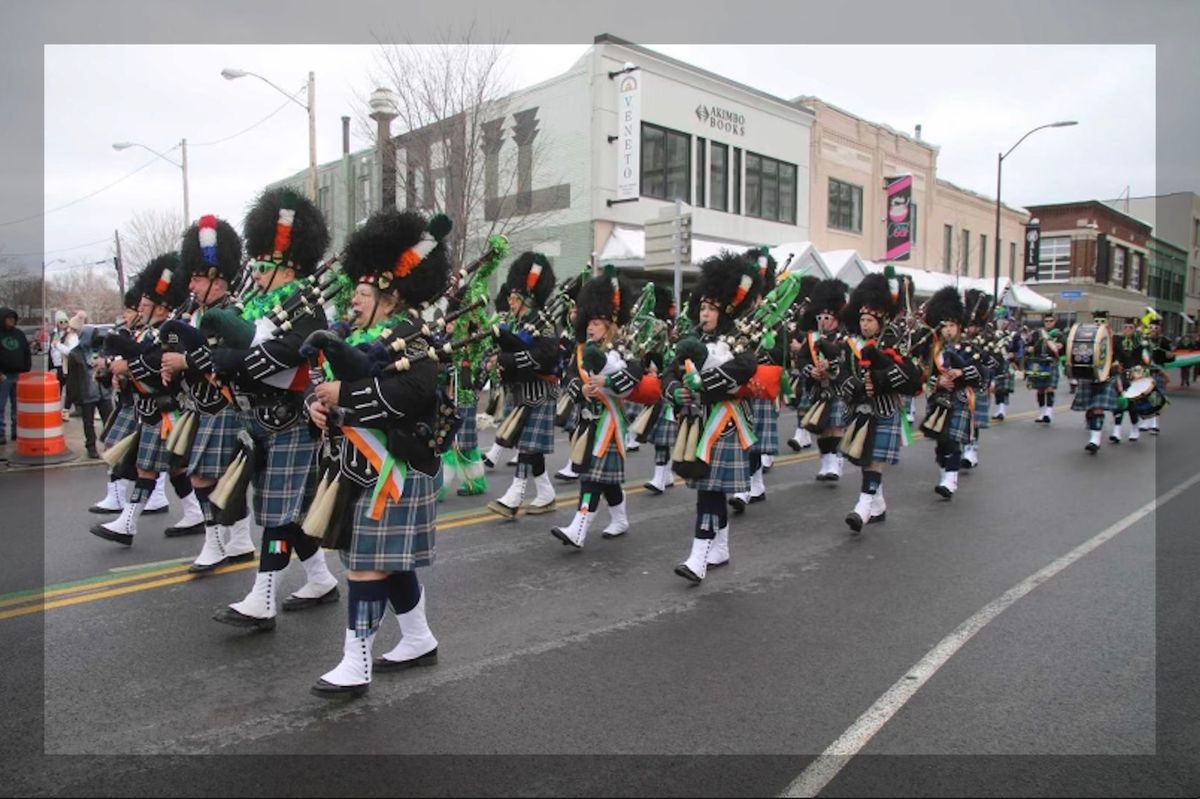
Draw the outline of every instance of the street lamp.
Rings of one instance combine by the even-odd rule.
[[[185,227],[190,224],[190,211],[188,190],[187,153],[186,137],[180,141],[181,155],[181,163],[175,162],[162,153],[142,144],[128,141],[113,143],[113,149],[119,151],[134,147],[138,147],[146,150],[182,170],[183,188],[183,201],[184,223]]]
[[[1000,231],[1001,227],[1001,178],[1003,161],[1027,138],[1035,132],[1046,128],[1057,127],[1064,127],[1078,125],[1077,121],[1058,121],[1036,127],[1026,133],[1006,152],[998,155],[995,225],[995,243],[993,309],[999,302],[999,282],[1001,251]]]
[[[221,71],[221,76],[228,80],[232,80],[248,76],[256,77],[269,85],[306,110],[308,114],[309,132],[309,168],[308,191],[309,199],[316,203],[317,180],[316,171],[315,116],[315,75],[311,70],[308,74],[307,89],[307,104],[301,103],[291,94],[268,79],[253,72],[231,68],[226,68]]]

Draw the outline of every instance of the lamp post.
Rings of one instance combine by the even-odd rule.
[[[183,203],[184,223],[185,227],[190,224],[190,214],[187,165],[187,149],[186,138],[182,138],[179,146],[181,150],[181,163],[175,162],[162,153],[142,144],[134,142],[117,142],[112,145],[113,149],[118,151],[134,147],[142,148],[182,170],[183,190]]]
[[[1036,127],[1025,133],[1006,153],[998,154],[997,169],[997,190],[996,194],[994,268],[993,309],[999,304],[999,282],[1001,251],[1001,181],[1003,161],[1027,138],[1035,132],[1046,128],[1071,126],[1078,125],[1077,121],[1058,121]]]
[[[315,203],[317,199],[317,191],[315,125],[315,76],[313,71],[308,72],[307,91],[307,104],[301,103],[291,94],[268,79],[256,73],[238,69],[226,68],[221,71],[221,76],[228,80],[232,80],[247,76],[252,76],[261,80],[306,110],[308,115],[309,139],[309,164],[308,193],[309,199]]]

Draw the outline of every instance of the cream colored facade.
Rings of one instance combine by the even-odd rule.
[[[810,169],[811,173],[809,226],[814,243],[820,251],[855,250],[865,260],[883,262],[886,249],[884,178],[906,174],[913,175],[912,203],[917,207],[916,235],[908,262],[896,262],[912,268],[975,277],[993,276],[995,216],[995,201],[937,178],[938,147],[884,125],[866,120],[815,97],[803,96],[794,101],[816,114],[811,137]],[[1011,243],[1017,242],[1015,280],[1019,283],[1025,222],[1029,215],[1003,205],[1001,223],[1001,276],[1010,276]],[[859,230],[847,230],[830,218],[831,180],[851,187],[853,192],[861,191],[861,225]],[[987,257],[980,263],[981,235],[986,237]],[[951,233],[949,251],[946,245],[947,225]],[[964,230],[967,234],[964,252]]]

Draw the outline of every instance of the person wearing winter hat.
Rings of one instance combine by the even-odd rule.
[[[617,274],[615,268],[606,267],[606,273],[585,283],[580,291],[576,307],[575,333],[576,351],[567,369],[568,380],[567,389],[579,409],[579,428],[575,431],[572,452],[573,468],[580,476],[580,500],[571,523],[565,527],[552,527],[551,533],[565,545],[581,550],[602,498],[608,502],[611,519],[603,534],[606,539],[621,536],[629,530],[626,496],[622,489],[625,472],[627,418],[621,401],[637,387],[642,376],[640,364],[628,362],[616,346],[623,327],[629,323],[633,301],[632,287]]]
[[[857,502],[845,521],[854,533],[859,533],[865,524],[883,521],[886,515],[886,504],[882,491],[883,465],[899,463],[901,446],[909,441],[906,419],[902,418],[902,398],[919,390],[921,382],[920,369],[912,360],[901,355],[896,348],[899,343],[885,336],[885,330],[898,311],[898,294],[892,292],[898,284],[883,274],[871,274],[864,277],[851,293],[842,315],[848,334],[843,341],[843,358],[838,370],[838,389],[850,412],[846,430],[839,444],[839,451],[862,470],[862,486]]]
[[[798,452],[812,447],[812,434],[802,425],[802,420],[812,405],[815,393],[813,384],[801,371],[799,360],[800,354],[806,347],[807,335],[811,331],[802,326],[806,321],[815,324],[815,317],[810,317],[808,313],[813,291],[822,279],[812,275],[804,275],[801,279],[800,289],[797,295],[791,318],[788,323],[789,333],[790,366],[788,377],[793,387],[790,405],[796,411],[796,427],[792,436],[787,443],[793,451]]]
[[[190,408],[181,424],[186,425],[184,435],[189,436],[186,474],[197,499],[198,516],[186,517],[171,529],[184,529],[197,524],[203,528],[205,539],[200,552],[187,571],[196,574],[210,573],[221,565],[254,560],[255,552],[246,502],[219,512],[211,503],[211,496],[220,477],[228,471],[234,459],[238,434],[242,427],[241,416],[231,391],[208,373],[188,366],[187,352],[208,342],[198,328],[205,313],[232,308],[235,300],[229,290],[241,274],[242,242],[234,227],[213,215],[204,215],[184,233],[179,254],[197,307],[190,321],[176,320],[164,324],[163,336],[167,351],[161,356],[164,373],[187,392]]]
[[[556,278],[552,265],[546,255],[529,251],[520,255],[510,268],[506,281],[512,324],[501,328],[497,342],[501,352],[495,358],[510,402],[510,412],[497,432],[497,443],[504,447],[515,447],[519,453],[514,481],[502,496],[488,504],[488,509],[506,519],[515,519],[521,513],[539,514],[555,512],[556,494],[545,464],[545,456],[554,450],[554,420],[559,390],[559,352],[558,331],[549,329],[541,313],[554,292]],[[527,479],[533,476],[537,495],[528,505],[524,505]]]
[[[1080,379],[1072,401],[1071,410],[1085,413],[1085,425],[1089,432],[1089,440],[1084,450],[1091,454],[1096,454],[1100,449],[1105,418],[1108,413],[1116,413],[1118,409],[1119,393],[1119,367],[1111,370],[1109,379],[1103,381]],[[1111,332],[1107,325],[1108,319],[1108,311],[1093,311],[1093,321],[1099,325],[1103,325],[1108,337],[1108,352],[1114,354],[1115,348]]]
[[[331,503],[324,540],[335,545],[347,570],[349,601],[341,662],[318,680],[311,690],[321,697],[360,696],[368,690],[374,672],[431,666],[437,663],[438,644],[426,620],[426,597],[415,570],[433,564],[437,499],[442,480],[442,465],[430,430],[437,419],[439,370],[436,358],[396,354],[387,343],[400,337],[409,341],[403,353],[419,352],[421,321],[418,308],[440,295],[448,285],[451,269],[443,239],[450,232],[450,219],[440,214],[428,221],[416,211],[383,210],[372,216],[349,239],[344,256],[344,272],[354,283],[354,327],[342,341],[332,334],[317,336],[332,378],[315,386],[305,405],[313,424],[339,439],[336,484],[319,502]],[[373,658],[373,643],[389,605],[397,619],[402,636],[398,645],[381,657]],[[324,516],[313,507],[309,515]]]
[[[654,411],[656,417],[647,437],[655,450],[655,475],[643,485],[652,496],[661,495],[674,485],[674,477],[671,465],[671,449],[676,440],[678,429],[673,405],[668,398],[663,397]],[[668,326],[674,324],[676,316],[672,291],[664,286],[655,285],[654,315]],[[665,372],[665,339],[661,348],[647,353],[643,360],[643,367],[648,374],[661,375]]]
[[[926,306],[925,323],[937,332],[929,356],[929,395],[926,417],[921,426],[922,432],[937,442],[935,456],[940,469],[940,478],[934,492],[949,501],[957,490],[963,445],[971,440],[975,418],[974,409],[976,393],[985,382],[978,362],[980,353],[970,353],[961,339],[967,313],[962,298],[954,286],[946,286],[935,293]]]
[[[63,310],[55,311],[54,318],[55,326],[50,336],[48,344],[49,361],[58,381],[60,392],[60,396],[65,394],[65,369],[64,364],[67,355],[76,342],[68,341],[74,337],[69,328],[69,317]],[[65,421],[68,417],[69,406],[66,402],[64,396],[63,415]]]
[[[252,588],[243,599],[217,611],[213,620],[232,626],[262,631],[275,629],[280,575],[296,552],[307,577],[305,584],[281,603],[284,611],[310,609],[339,599],[337,580],[330,571],[318,541],[302,532],[301,521],[314,484],[319,443],[303,413],[304,397],[310,381],[308,364],[300,351],[307,336],[328,326],[322,304],[306,303],[282,326],[273,311],[306,286],[303,278],[313,274],[329,245],[329,234],[323,214],[313,203],[287,186],[263,191],[246,215],[242,232],[245,251],[250,260],[250,272],[259,292],[241,311],[210,310],[200,324],[218,338],[216,344],[190,347],[186,353],[188,368],[211,374],[232,390],[241,413],[243,430],[250,440],[240,489],[246,488],[246,477],[254,489],[253,508],[256,522],[263,527],[258,569]],[[242,491],[235,490],[225,504],[244,502]]]
[[[137,432],[137,417],[133,387],[127,372],[114,376],[112,369],[113,361],[119,359],[113,348],[121,337],[133,339],[139,332],[144,323],[138,311],[141,301],[140,274],[130,278],[129,287],[124,296],[121,324],[112,330],[101,346],[96,368],[99,379],[109,381],[115,406],[105,424],[105,431],[101,437],[106,449],[110,449]],[[109,468],[106,496],[89,507],[89,513],[105,514],[121,512],[127,503],[127,497],[137,473],[128,473],[118,464]],[[143,513],[151,512],[149,504]]]
[[[736,513],[743,513],[748,505],[766,500],[766,493],[764,475],[773,466],[773,456],[779,452],[779,411],[777,400],[755,397],[748,400],[753,423],[756,442],[749,451],[751,476],[749,491],[736,494],[728,501]],[[776,288],[778,264],[765,247],[749,249],[743,256],[758,272],[761,288],[756,304],[760,304],[765,296]],[[785,367],[789,355],[786,331],[781,323],[775,334],[775,346],[769,349],[760,349],[757,354],[759,364]]]
[[[20,374],[32,371],[32,354],[30,345],[24,333],[17,327],[18,315],[17,310],[6,307],[0,307],[0,445],[7,443],[6,431],[11,431],[11,436],[15,441],[17,432],[17,414],[16,387]],[[6,425],[6,414],[10,414],[10,418]]]
[[[174,390],[164,383],[161,364],[162,348],[158,339],[159,329],[172,311],[186,301],[188,295],[187,278],[181,267],[178,254],[173,251],[154,258],[139,275],[141,298],[139,314],[150,323],[140,341],[115,336],[106,346],[122,357],[109,366],[114,375],[128,375],[137,391],[136,408],[139,424],[136,461],[136,478],[127,503],[116,521],[95,524],[90,530],[93,535],[126,546],[132,545],[140,517],[150,501],[160,474],[172,469],[176,493],[185,503],[193,506],[192,516],[200,515],[196,499],[182,469],[172,465],[166,440],[174,423],[178,420],[179,405]]]
[[[696,516],[690,555],[673,571],[695,585],[704,580],[708,568],[728,564],[730,555],[727,496],[750,489],[749,452],[755,440],[745,401],[734,398],[740,388],[752,379],[758,367],[753,351],[734,353],[727,337],[735,333],[735,319],[753,307],[761,286],[758,270],[740,255],[724,251],[705,260],[689,306],[689,317],[696,325],[695,334],[679,341],[674,362],[668,366],[663,393],[673,401],[680,426],[672,469],[686,479],[688,487],[697,490]]]
[[[834,482],[839,481],[842,471],[842,460],[836,451],[847,420],[847,408],[834,388],[841,354],[840,342],[844,335],[840,320],[846,301],[847,284],[837,279],[826,279],[815,286],[800,321],[800,329],[805,330],[796,359],[800,372],[810,384],[810,407],[804,416],[806,430],[818,436],[817,443],[821,456],[816,480]]]
[[[971,440],[963,446],[961,469],[973,469],[979,465],[979,449],[982,430],[990,428],[990,395],[995,377],[1004,364],[994,353],[990,341],[991,335],[990,328],[993,312],[990,296],[978,289],[968,289],[964,294],[967,317],[964,340],[972,342],[969,346],[973,353],[978,355],[977,363],[983,377],[983,382],[975,396],[975,414]]]

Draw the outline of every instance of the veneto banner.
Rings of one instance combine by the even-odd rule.
[[[620,76],[618,83],[618,116],[619,120],[617,174],[617,201],[637,199],[639,195],[640,170],[640,77],[636,71]]]
[[[885,190],[887,201],[887,240],[886,261],[909,260],[912,247],[912,215],[911,196],[913,180],[912,174],[893,177],[885,177]]]

